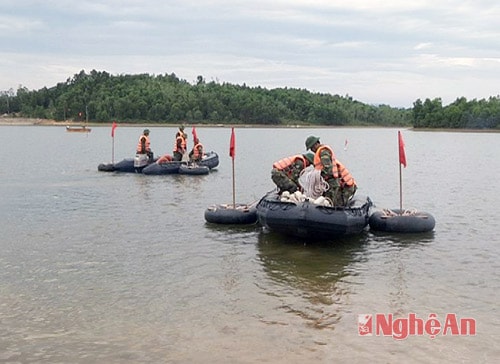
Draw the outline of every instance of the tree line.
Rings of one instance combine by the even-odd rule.
[[[412,112],[412,125],[416,128],[452,128],[475,129],[500,129],[500,95],[495,97],[491,97],[487,100],[483,99],[479,100],[474,99],[469,101],[464,97],[458,98],[452,103],[446,106],[442,106],[442,100],[438,98],[432,100],[427,99],[423,102],[419,99],[414,102]]]
[[[53,87],[35,90],[19,87],[16,93],[12,90],[0,92],[0,114],[14,114],[19,116],[45,119],[83,121],[98,123],[114,121],[123,122],[174,123],[182,122],[216,124],[318,125],[327,126],[402,126],[429,127],[498,127],[499,112],[499,97],[478,101],[457,100],[454,110],[443,107],[439,99],[414,102],[413,109],[396,108],[385,105],[368,105],[355,100],[348,95],[343,96],[311,92],[305,89],[282,88],[270,89],[225,83],[208,82],[200,75],[193,84],[178,78],[175,74],[153,75],[146,74],[130,75],[111,75],[104,71],[92,70],[89,74],[83,70]]]

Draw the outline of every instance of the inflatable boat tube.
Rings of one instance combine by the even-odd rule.
[[[161,175],[182,173],[185,174],[206,174],[212,169],[217,167],[219,163],[219,158],[216,152],[210,151],[204,157],[201,161],[197,162],[197,167],[205,167],[198,170],[185,170],[188,165],[186,161],[169,161],[162,163],[154,163],[146,167],[142,171],[142,173],[148,175]],[[183,170],[181,173],[180,167],[183,166]]]
[[[188,162],[175,161],[167,162],[159,164],[155,162],[159,159],[155,158],[153,162],[145,166],[135,166],[135,158],[128,158],[116,163],[102,163],[98,165],[98,171],[109,172],[134,173],[141,173],[150,175],[179,174],[179,167]],[[219,164],[219,158],[217,153],[213,151],[208,151],[202,160],[197,163],[200,166],[207,166],[210,170],[216,168]],[[206,174],[204,171],[199,174]]]
[[[435,219],[430,213],[415,210],[385,209],[374,212],[370,217],[369,222],[370,229],[377,231],[408,233],[415,233],[428,232],[434,229],[435,225]]]
[[[219,164],[219,158],[217,153],[213,151],[209,151],[203,157],[201,161],[197,162],[198,165],[206,166],[210,169],[212,169],[216,168]]]
[[[179,173],[181,174],[194,175],[204,175],[209,174],[210,170],[210,168],[206,166],[198,165],[181,165],[179,168]]]
[[[208,207],[205,211],[205,220],[210,223],[221,224],[253,224],[257,222],[257,217],[255,204],[247,205],[249,204],[236,204],[233,209],[233,204],[221,204]]]
[[[286,201],[275,191],[267,194],[260,200],[256,207],[257,211],[258,220],[261,225],[269,230],[285,234],[302,238],[318,239],[332,239],[342,236],[358,234],[362,232],[368,225],[369,213],[372,203],[369,197],[357,197],[351,200],[348,206],[344,207],[330,207],[316,204],[313,200],[307,199],[299,201]]]
[[[179,170],[180,166],[185,162],[175,161],[170,161],[172,162],[167,162],[159,164],[158,163],[154,163],[146,167],[142,170],[142,173],[146,175],[158,175],[175,174],[179,173]]]
[[[111,163],[105,164],[103,163],[98,165],[98,171],[109,172],[133,173],[140,173],[148,166],[134,167],[134,158],[128,158],[116,163]]]
[[[115,171],[115,168],[113,163],[102,163],[98,165],[98,171],[108,172],[112,172]]]

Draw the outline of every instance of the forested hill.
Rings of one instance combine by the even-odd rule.
[[[500,129],[500,95],[495,97],[491,97],[487,100],[483,99],[479,100],[474,99],[469,101],[464,97],[458,98],[451,104],[443,106],[440,98],[431,100],[427,99],[423,102],[420,99],[414,102],[412,112],[412,125],[416,128],[452,128],[475,129]]]
[[[9,113],[17,112],[26,117],[45,118],[59,120],[78,120],[83,119],[93,122],[109,122],[114,120],[124,122],[175,123],[182,121],[200,124],[204,123],[231,124],[265,124],[276,125],[299,124],[326,125],[410,125],[410,114],[408,110],[392,108],[384,105],[376,106],[364,104],[346,96],[312,93],[306,90],[283,88],[269,90],[261,87],[250,87],[225,83],[207,82],[199,75],[196,84],[191,84],[175,75],[114,75],[93,70],[89,74],[82,71],[66,81],[58,84],[54,87],[31,91],[24,88],[18,89],[15,96],[10,97]],[[2,114],[7,113],[5,102],[2,102]]]
[[[387,105],[368,105],[352,99],[352,97],[310,92],[304,89],[278,88],[269,90],[261,87],[251,87],[226,83],[207,82],[199,75],[195,84],[179,79],[175,74],[155,75],[144,74],[134,75],[112,75],[94,70],[89,73],[83,71],[53,87],[31,91],[21,86],[15,94],[12,90],[0,94],[0,113],[47,119],[99,122],[107,123],[111,121],[127,122],[172,123],[184,122],[200,124],[247,124],[292,125],[297,124],[335,126],[395,126],[477,128],[498,128],[500,117],[500,101],[498,96],[488,100],[468,101],[463,97],[450,106],[443,107],[440,99],[415,101],[413,109],[394,108]]]

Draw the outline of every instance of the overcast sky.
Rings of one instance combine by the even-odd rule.
[[[347,95],[367,104],[386,104],[397,107],[412,107],[414,100],[440,97],[445,105],[460,97],[480,99],[500,95],[500,0],[348,0],[133,0],[1,0],[0,5],[0,90],[17,89],[20,85],[32,89],[55,86],[83,70],[89,72],[93,69],[114,74],[174,74],[192,84],[200,74],[205,80],[252,86],[302,88],[315,92]]]

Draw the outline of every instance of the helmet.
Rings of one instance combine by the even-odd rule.
[[[312,146],[318,142],[319,142],[320,137],[310,136],[306,139],[305,143],[306,149],[307,150],[311,149]]]
[[[179,126],[179,130],[183,131],[185,129],[184,125],[180,125],[182,126]]]
[[[311,164],[315,163],[314,162],[314,155],[311,153],[307,153],[303,154],[303,157]]]
[[[144,129],[143,134],[149,134],[150,130],[149,132],[149,129]]]

